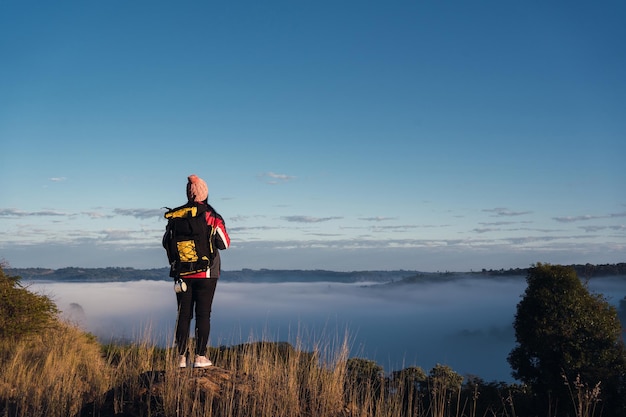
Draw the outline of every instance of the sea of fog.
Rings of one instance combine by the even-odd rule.
[[[374,360],[388,372],[410,366],[420,366],[427,372],[438,363],[448,365],[459,374],[478,376],[487,381],[514,382],[506,358],[516,343],[512,326],[517,305],[526,288],[525,277],[487,278],[461,277],[452,281],[391,285],[368,283],[303,282],[293,283],[253,283],[219,282],[213,306],[210,344],[214,346],[238,344],[254,340],[287,341],[308,348],[316,344],[328,348],[337,345],[348,334],[352,356]],[[103,342],[122,339],[143,340],[147,338],[161,345],[172,345],[177,309],[172,283],[167,281],[150,281],[87,283],[42,282],[27,282],[31,290],[51,296],[66,317],[100,338]],[[589,285],[590,290],[604,294],[608,301],[617,307],[626,294],[626,277],[595,278]]]

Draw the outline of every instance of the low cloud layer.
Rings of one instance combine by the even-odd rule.
[[[211,345],[232,344],[261,339],[296,342],[297,337],[305,345],[317,342],[331,342],[347,330],[351,337],[353,355],[375,360],[388,371],[412,365],[422,366],[427,371],[438,363],[450,365],[457,373],[478,375],[486,380],[512,380],[506,358],[515,343],[512,325],[517,304],[526,287],[524,276],[495,279],[463,278],[455,281],[394,286],[373,286],[324,282],[296,283],[245,283],[219,282],[213,308]],[[61,309],[83,323],[89,330],[105,340],[120,338],[134,339],[145,337],[146,332],[160,343],[171,344],[176,314],[175,298],[171,281],[141,281],[116,283],[47,283],[34,285],[34,289],[53,294]],[[622,279],[593,280],[593,290],[603,293],[615,305],[626,293],[626,281]]]

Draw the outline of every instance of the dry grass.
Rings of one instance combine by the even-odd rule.
[[[0,416],[28,417],[136,415],[147,416],[282,416],[336,416],[344,414],[345,364],[349,350],[346,340],[340,340],[336,346],[317,346],[311,353],[285,343],[253,342],[229,348],[210,349],[210,356],[226,376],[222,381],[198,376],[199,371],[191,368],[178,370],[173,350],[157,348],[145,335],[139,342],[127,345],[100,345],[90,336],[73,326],[61,324],[43,335],[11,343],[3,341],[0,350],[2,361],[0,369]]]
[[[319,344],[310,352],[306,352],[298,341],[295,347],[287,343],[253,342],[231,347],[210,350],[211,359],[229,375],[229,381],[221,386],[219,391],[208,389],[191,376],[199,371],[188,368],[182,371],[171,368],[176,364],[168,363],[168,374],[173,377],[165,379],[162,398],[165,415],[205,416],[212,415],[235,417],[240,416],[278,417],[299,416],[335,416],[344,415],[344,395],[345,365],[349,349],[344,340],[336,346],[325,345],[321,348]]]
[[[252,341],[234,346],[209,349],[208,356],[217,366],[204,370],[189,368],[179,370],[175,350],[156,347],[146,332],[137,343],[102,345],[76,327],[61,324],[46,333],[46,337],[33,337],[17,342],[0,342],[0,417],[93,417],[134,416],[153,417],[396,417],[477,416],[475,409],[460,407],[460,380],[452,379],[456,374],[446,367],[436,368],[426,380],[420,377],[421,370],[408,379],[390,379],[378,375],[373,378],[351,374],[349,353],[350,347],[347,333],[304,342],[300,338],[295,344]],[[507,412],[489,415],[509,416]]]
[[[110,376],[106,369],[100,346],[94,339],[78,329],[68,325],[60,324],[48,330],[44,336],[32,336],[18,342],[0,341],[0,348],[2,363],[0,367],[0,399],[4,402],[0,406],[0,410],[4,409],[4,414],[14,416],[28,416],[65,417],[80,414],[85,403],[92,403],[97,407],[102,394],[110,384]]]

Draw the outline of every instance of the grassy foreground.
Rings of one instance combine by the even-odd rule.
[[[286,343],[252,342],[236,346],[209,349],[209,356],[218,366],[205,370],[176,368],[175,354],[172,350],[158,348],[147,342],[124,345],[101,345],[91,336],[68,324],[59,323],[44,332],[12,343],[2,342],[0,349],[2,360],[0,371],[0,416],[31,417],[104,416],[177,416],[262,417],[301,416],[320,417],[363,416],[468,416],[485,415],[484,404],[477,408],[479,384],[461,386],[464,379],[445,366],[438,366],[427,375],[419,368],[408,368],[384,378],[381,368],[371,361],[349,358],[348,336],[317,344],[313,350],[308,352]],[[515,415],[511,399],[500,396],[488,415]],[[509,386],[507,396],[514,394]]]

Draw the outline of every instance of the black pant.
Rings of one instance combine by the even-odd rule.
[[[176,293],[178,306],[178,317],[176,329],[176,341],[179,354],[184,355],[187,351],[190,329],[190,324],[193,317],[194,305],[195,307],[195,354],[204,356],[206,353],[210,330],[210,321],[211,309],[217,283],[217,278],[191,278],[183,280],[187,285],[187,292]]]

